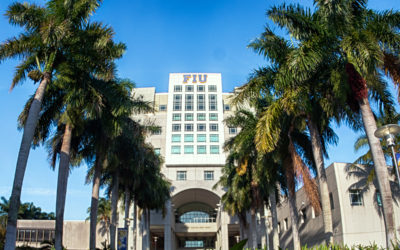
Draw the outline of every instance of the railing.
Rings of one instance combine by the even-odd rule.
[[[185,218],[184,220],[180,220],[179,218],[176,219],[176,223],[208,223],[214,223],[216,222],[216,218],[214,217],[195,217],[191,218]]]

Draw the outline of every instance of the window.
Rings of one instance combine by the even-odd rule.
[[[285,218],[284,221],[284,231],[287,231],[288,229],[288,218]]]
[[[185,131],[191,132],[192,130],[193,132],[193,124],[185,124]]]
[[[50,241],[54,240],[55,234],[55,230],[53,229],[38,229],[34,228],[36,229],[17,229],[17,235],[16,241],[20,242],[24,242],[28,243],[33,242],[37,242]]]
[[[213,94],[210,94],[209,97],[209,110],[212,111],[217,111],[217,95]]]
[[[153,128],[155,129],[151,131],[151,134],[154,135],[160,135],[162,131],[161,128],[162,127],[155,127],[157,128]]]
[[[230,105],[229,104],[225,104],[224,107],[224,111],[230,111]]]
[[[200,92],[204,92],[205,90],[205,86],[203,85],[197,85],[197,91]]]
[[[210,142],[219,142],[219,135],[217,134],[210,134]]]
[[[335,209],[334,208],[334,202],[332,193],[330,191],[329,195],[331,210]]]
[[[197,110],[200,111],[205,111],[205,95],[203,94],[198,94],[197,97]]]
[[[197,148],[197,154],[206,154],[206,146],[204,145],[198,145]]]
[[[382,207],[382,200],[381,195],[379,191],[380,190],[376,190],[376,195],[377,205],[381,207]]]
[[[185,116],[185,121],[193,121],[194,119],[194,114],[192,113],[186,113]]]
[[[174,154],[181,154],[181,147],[179,146],[172,146],[171,149],[171,153]]]
[[[193,142],[194,141],[194,137],[193,134],[185,134],[184,137],[184,142]]]
[[[181,142],[181,135],[179,134],[173,134],[172,137],[172,142]]]
[[[217,145],[210,145],[210,153],[213,154],[219,154],[219,146]]]
[[[193,89],[193,85],[186,85],[185,87],[185,91],[188,92],[193,92],[194,88]]]
[[[201,124],[197,124],[197,131],[201,131],[199,132],[203,131],[206,131],[206,124],[202,123]]]
[[[229,127],[229,134],[236,134],[237,132],[237,128],[233,127]]]
[[[197,116],[197,120],[200,121],[205,121],[206,120],[206,116],[205,113],[198,113]]]
[[[217,121],[218,119],[218,113],[210,113],[209,116],[209,120],[212,121]]]
[[[197,142],[206,142],[206,134],[198,134],[197,137]]]
[[[217,86],[215,85],[208,85],[208,91],[211,92],[216,92],[217,90]]]
[[[218,124],[214,123],[210,123],[209,126],[210,129],[208,130],[214,132],[218,131]]]
[[[181,121],[181,114],[177,113],[174,113],[173,116],[173,121]]]
[[[174,94],[173,99],[173,110],[176,111],[180,111],[182,108],[182,95],[180,94]]]
[[[349,190],[350,198],[350,204],[353,206],[359,206],[363,205],[363,200],[361,191],[357,189],[351,189],[353,190]]]
[[[306,213],[306,208],[304,208],[300,210],[300,224],[306,223],[305,222],[307,218]]]
[[[186,171],[177,171],[177,180],[186,180]]]
[[[159,111],[166,111],[167,109],[167,105],[159,105]]]
[[[192,154],[194,153],[194,149],[193,145],[185,145],[184,148],[184,154]]]
[[[214,171],[204,171],[204,180],[214,180]]]
[[[182,90],[182,86],[180,85],[175,85],[174,88],[174,92],[181,92]]]
[[[192,111],[193,109],[193,94],[186,94],[185,97],[185,110],[188,111]]]
[[[160,155],[161,151],[161,149],[159,148],[155,148],[154,151],[156,155]]]
[[[172,124],[172,131],[175,132],[180,132],[181,130],[181,124]]]

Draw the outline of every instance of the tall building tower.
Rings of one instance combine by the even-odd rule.
[[[228,137],[233,136],[237,133],[236,128],[227,128],[222,121],[232,112],[227,98],[232,94],[222,92],[222,86],[221,73],[171,73],[169,77],[169,88],[168,93],[156,93],[155,88],[138,88],[134,90],[134,95],[152,103],[157,111],[155,114],[140,115],[134,118],[142,121],[149,120],[159,126],[159,130],[149,136],[148,140],[165,159],[162,172],[172,184],[171,199],[166,205],[165,217],[161,212],[151,211],[150,226],[144,225],[142,219],[137,228],[137,246],[132,249],[154,249],[177,249],[194,248],[227,249],[238,241],[239,229],[236,219],[230,217],[222,210],[220,200],[224,192],[220,187],[213,188],[221,176],[221,170],[226,158],[223,148],[223,144]],[[146,245],[150,242],[150,246]]]

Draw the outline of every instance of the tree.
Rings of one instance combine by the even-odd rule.
[[[338,101],[347,101],[356,113],[361,115],[363,123],[367,136],[379,185],[379,189],[382,194],[387,246],[388,248],[392,247],[391,243],[395,238],[395,229],[393,217],[393,208],[386,164],[379,140],[374,135],[376,124],[370,105],[369,96],[378,100],[384,107],[392,104],[390,99],[379,99],[383,97],[375,94],[377,90],[384,90],[386,83],[380,79],[383,73],[382,69],[396,81],[398,73],[397,62],[400,38],[398,30],[399,12],[388,11],[379,13],[366,9],[366,1],[338,1],[332,2],[316,1],[316,10],[313,15],[309,10],[294,5],[278,7],[272,18],[279,26],[287,28],[291,35],[299,40],[304,48],[303,60],[294,67],[293,72],[301,70],[303,74],[297,74],[301,77],[306,78],[310,75],[301,69],[307,68],[307,72],[315,72],[327,53],[337,60],[336,69],[331,70],[331,81],[338,86],[335,95]],[[337,82],[347,82],[348,86]]]
[[[17,84],[26,78],[27,75],[36,81],[40,82],[39,86],[31,103],[24,128],[24,132],[18,157],[12,193],[10,199],[10,210],[8,218],[6,242],[5,249],[12,249],[15,247],[16,233],[16,222],[21,190],[27,161],[43,98],[46,89],[54,74],[68,59],[68,55],[83,53],[82,47],[87,43],[82,43],[80,39],[74,39],[81,29],[87,22],[89,17],[98,6],[100,1],[94,0],[76,1],[70,1],[66,2],[59,0],[53,0],[48,2],[46,7],[40,7],[34,4],[20,3],[11,4],[6,14],[10,23],[24,28],[24,32],[18,36],[8,40],[0,46],[0,60],[18,57],[23,59],[22,63],[18,66],[12,82],[11,89]],[[88,60],[87,66],[92,65],[94,61]],[[73,52],[73,48],[78,49]]]
[[[260,117],[257,123],[255,137],[255,145],[260,155],[270,154],[273,152],[275,160],[281,167],[283,176],[285,180],[283,184],[287,189],[288,200],[291,214],[293,240],[295,249],[300,249],[300,240],[297,227],[297,210],[295,206],[295,182],[299,181],[304,184],[304,187],[313,206],[318,212],[320,204],[318,198],[316,186],[310,175],[309,168],[314,169],[315,165],[312,159],[311,143],[305,133],[305,124],[301,117],[290,112],[286,108],[291,106],[284,94],[293,95],[288,89],[283,90],[282,86],[276,82],[276,77],[277,73],[284,64],[285,51],[287,52],[291,50],[286,44],[284,40],[279,38],[272,33],[268,32],[269,39],[263,40],[266,49],[261,51],[268,55],[282,56],[282,60],[276,60],[280,58],[273,58],[276,62],[276,66],[259,70],[249,82],[238,90],[238,94],[233,99],[233,103],[246,103],[247,100],[254,100],[254,98],[263,98],[269,103],[260,113]],[[277,53],[277,48],[280,48],[281,53]]]
[[[96,224],[93,222],[97,212],[97,203],[102,176],[107,170],[108,163],[112,154],[112,141],[123,133],[125,137],[129,136],[124,149],[123,150],[129,159],[125,161],[124,168],[134,168],[135,162],[141,156],[137,154],[138,145],[144,140],[143,134],[143,130],[140,125],[131,120],[130,116],[134,113],[153,111],[148,103],[136,98],[131,98],[130,94],[134,85],[131,81],[125,79],[123,80],[115,80],[113,88],[109,88],[104,103],[104,107],[102,113],[95,119],[89,122],[85,130],[87,134],[86,156],[85,157],[91,166],[88,177],[88,181],[92,181],[93,185],[92,191],[91,214],[90,245],[91,249],[95,248],[96,236]],[[135,175],[128,175],[130,177]],[[122,176],[127,178],[128,176]]]
[[[106,240],[105,244],[107,247],[109,242],[110,236],[110,231],[111,211],[111,203],[109,199],[108,198],[100,197],[99,202],[98,200],[97,218],[96,222],[101,224],[101,229],[100,227],[99,231],[102,235],[106,235]],[[91,214],[91,207],[88,207],[87,212],[87,213]],[[90,218],[89,216],[88,219]]]

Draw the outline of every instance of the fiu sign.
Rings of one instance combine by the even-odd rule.
[[[206,83],[207,81],[207,74],[186,74],[188,75],[183,75],[183,83]]]

